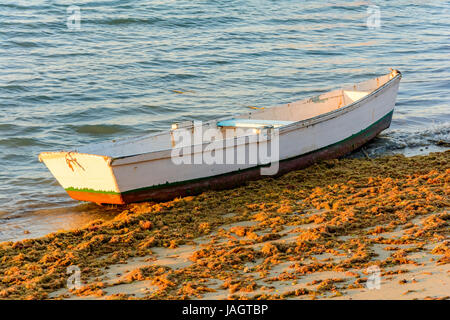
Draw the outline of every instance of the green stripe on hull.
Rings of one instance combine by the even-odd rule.
[[[64,189],[67,191],[73,191],[95,193],[108,194],[112,194],[116,195],[133,193],[147,190],[158,189],[187,184],[218,177],[225,176],[233,174],[237,172],[242,172],[268,166],[271,164],[266,165],[261,165],[236,171],[229,172],[224,174],[214,176],[210,176],[203,178],[199,178],[177,182],[169,183],[146,187],[139,188],[122,192],[106,191],[99,191],[91,189],[85,188],[80,188],[82,189],[72,187]],[[379,123],[387,118],[392,116],[393,110],[372,124],[368,127],[342,140],[324,147],[317,149],[301,155],[282,160],[279,162],[283,162],[308,155],[312,153],[316,152],[342,144],[356,137],[364,134]]]
[[[118,195],[122,194],[120,192],[110,191],[106,191],[96,190],[88,188],[82,188],[68,187],[70,188],[65,188],[66,191],[84,192],[92,193],[109,194],[113,194]]]

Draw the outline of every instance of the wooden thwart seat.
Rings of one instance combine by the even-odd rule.
[[[356,91],[344,90],[343,93],[346,104],[350,104],[351,103],[359,100],[371,93],[368,91]]]

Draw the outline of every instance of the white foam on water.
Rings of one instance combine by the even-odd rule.
[[[364,146],[363,147],[364,151],[371,157],[376,157],[393,154],[403,154],[406,156],[412,156],[422,154],[427,154],[431,152],[435,152],[444,151],[450,149],[450,122],[444,122],[442,123],[436,123],[422,129],[401,128],[389,129],[383,132],[373,140]],[[361,150],[358,150],[348,156],[352,158],[365,156]]]

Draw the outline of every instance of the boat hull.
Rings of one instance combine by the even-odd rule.
[[[74,199],[99,203],[122,204],[145,201],[166,201],[179,197],[195,195],[208,190],[219,190],[232,188],[243,184],[248,181],[261,179],[268,176],[261,174],[261,167],[258,166],[236,172],[233,172],[211,177],[153,187],[146,187],[121,193],[99,193],[75,190],[67,190],[68,194]],[[279,168],[278,172],[274,177],[279,176],[291,171],[304,168],[318,161],[323,160],[341,157],[359,148],[375,137],[382,131],[389,127],[391,122],[393,111],[391,111],[373,124],[357,133],[343,140],[315,151],[295,157],[283,160],[279,162]]]
[[[317,161],[343,156],[365,144],[390,125],[402,74],[394,69],[390,74],[322,94],[316,97],[238,116],[233,119],[214,120],[208,123],[181,125],[193,137],[200,136],[202,140],[190,141],[180,145],[174,144],[175,134],[180,128],[177,124],[173,130],[129,140],[108,142],[97,145],[91,145],[72,152],[44,152],[38,157],[49,169],[61,185],[73,199],[98,203],[121,204],[144,201],[164,201],[179,197],[198,194],[204,191],[231,188],[267,176],[280,176],[290,171],[306,167]],[[260,124],[273,123],[272,129],[263,129],[244,134],[235,131],[231,136],[218,139],[219,144],[212,144],[204,129],[220,133],[225,122],[228,127],[256,122]],[[179,162],[180,151],[191,160]],[[215,155],[222,153],[223,157],[211,159],[211,145]],[[274,129],[278,123],[284,123],[279,128]],[[269,166],[266,160],[270,152]]]

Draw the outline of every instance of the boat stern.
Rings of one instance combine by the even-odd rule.
[[[39,155],[39,161],[43,162],[59,183],[73,199],[98,203],[123,204],[124,202],[117,185],[116,180],[111,167],[111,157],[105,156],[72,152],[44,152]]]

